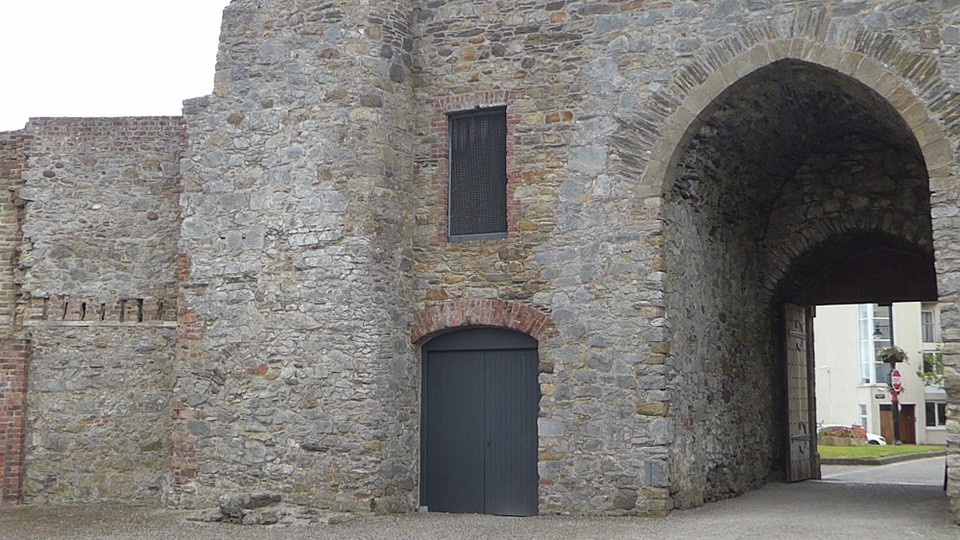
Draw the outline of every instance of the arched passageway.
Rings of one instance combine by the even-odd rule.
[[[683,149],[664,194],[667,268],[666,299],[671,332],[670,384],[677,439],[671,458],[672,497],[678,506],[693,506],[759,486],[770,478],[792,478],[787,403],[789,378],[782,350],[789,339],[783,308],[785,304],[838,303],[879,292],[903,301],[936,294],[928,173],[918,142],[895,108],[868,87],[833,70],[801,61],[777,61],[744,77],[713,102],[714,109]],[[916,276],[916,281],[905,285],[904,275]]]

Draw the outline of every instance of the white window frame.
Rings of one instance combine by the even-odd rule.
[[[886,320],[886,329],[887,335],[892,331],[892,322],[893,312],[892,305],[860,304],[858,308],[858,343],[859,365],[859,385],[878,384],[876,369],[876,350],[883,346],[891,343],[889,335],[876,336],[876,332],[882,331],[882,323]],[[880,316],[877,312],[882,309],[887,311],[886,316]]]
[[[933,405],[934,411],[934,424],[930,425],[930,419],[925,409],[926,420],[925,418],[925,427],[930,428],[945,428],[946,418],[946,403],[939,401],[934,402],[929,400],[925,405]],[[942,410],[942,416],[940,413]]]
[[[938,314],[935,306],[925,305],[921,307],[921,341],[924,343],[937,343],[940,341],[939,330],[939,325]]]

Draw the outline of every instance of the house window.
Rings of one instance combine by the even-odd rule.
[[[867,408],[866,404],[861,403],[859,406],[860,426],[867,430]]]
[[[450,176],[448,211],[448,234],[451,241],[505,238],[507,234],[506,108],[497,108],[450,114],[448,119]]]
[[[858,308],[858,344],[860,380],[860,384],[871,384],[884,381],[876,373],[877,366],[875,354],[878,349],[891,343],[891,305],[861,304]]]
[[[925,343],[933,343],[938,341],[937,336],[934,312],[931,310],[923,310],[921,313],[921,325],[922,341]]]
[[[941,427],[945,426],[946,418],[946,403],[942,402],[928,402],[925,404],[926,418],[926,427]]]

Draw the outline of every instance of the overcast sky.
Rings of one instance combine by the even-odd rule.
[[[21,129],[29,117],[52,116],[123,116],[180,115],[182,100],[211,93],[222,11],[230,0],[0,0],[0,51],[4,52],[0,66],[0,132]]]

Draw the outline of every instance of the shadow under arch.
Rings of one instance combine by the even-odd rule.
[[[901,238],[877,231],[856,231],[839,236],[815,246],[796,259],[787,274],[780,280],[776,295],[779,300],[799,305],[813,305],[908,302],[915,301],[936,302],[938,298],[937,282],[933,252]]]

